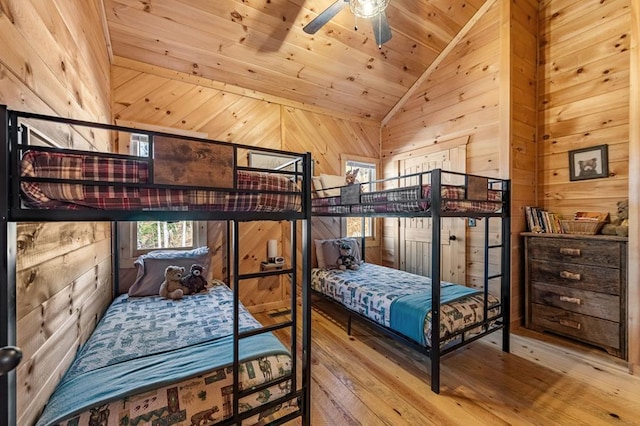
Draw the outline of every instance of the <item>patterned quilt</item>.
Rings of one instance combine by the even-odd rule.
[[[421,186],[413,186],[361,194],[359,204],[349,205],[341,205],[341,197],[337,196],[312,199],[313,212],[320,213],[376,213],[428,211],[431,207],[431,184]],[[495,190],[489,190],[487,194],[487,200],[470,200],[466,198],[466,190],[463,186],[443,185],[441,189],[442,211],[453,212],[464,212],[491,213],[499,211],[502,207],[502,192]]]
[[[158,296],[135,298],[122,295],[114,301],[90,338],[80,350],[76,358],[51,397],[37,425],[65,424],[70,425],[116,424],[121,425],[156,424],[211,424],[232,415],[233,403],[232,396],[233,378],[232,359],[233,305],[232,293],[225,285],[217,285],[205,293],[189,296],[177,301],[163,299]],[[249,389],[291,373],[291,359],[287,350],[272,333],[266,333],[240,340],[240,388]],[[242,398],[239,411],[245,411],[290,393],[291,381],[287,381]],[[256,416],[249,424],[261,424],[277,415],[277,411],[291,412],[297,409],[294,397],[274,409]],[[260,327],[259,323],[241,305],[239,325],[241,331]]]
[[[108,158],[95,156],[31,151],[26,151],[21,162],[21,177],[86,181],[86,184],[21,181],[22,199],[27,207],[42,209],[76,209],[87,208],[133,210],[223,211],[299,211],[301,207],[301,194],[295,183],[284,175],[237,170],[237,189],[252,192],[240,192],[220,190],[153,188],[143,185],[151,183],[148,162],[127,158]],[[113,182],[114,185],[95,185],[94,182]]]
[[[393,315],[394,304],[404,297],[423,294],[431,291],[431,279],[403,271],[364,262],[358,270],[350,270],[344,271],[313,268],[311,288],[337,301],[346,307],[386,327],[399,332],[403,331],[394,328]],[[464,297],[457,296],[449,302],[441,304],[441,313],[440,336],[442,342],[449,342],[452,334],[484,320],[484,295],[478,292]],[[421,339],[412,339],[426,346],[431,346],[431,312],[427,312],[424,319]],[[500,314],[499,299],[489,294],[489,318]],[[445,295],[448,287],[464,287],[450,283],[442,283],[441,293]]]

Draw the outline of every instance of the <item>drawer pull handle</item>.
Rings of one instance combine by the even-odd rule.
[[[560,254],[577,257],[581,256],[581,250],[579,249],[569,248],[564,247],[560,248]]]
[[[581,305],[581,300],[582,299],[573,297],[565,296],[560,296],[560,301],[565,302]]]
[[[566,279],[578,281],[582,278],[581,277],[579,273],[573,273],[566,271],[561,271],[560,273],[560,277]]]
[[[574,321],[567,320],[563,319],[559,319],[559,324],[567,327],[573,328],[579,330],[581,329],[581,323]]]

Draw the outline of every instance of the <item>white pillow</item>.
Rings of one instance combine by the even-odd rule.
[[[314,240],[315,244],[316,254],[316,258],[318,263],[318,267],[323,269],[326,268],[326,263],[324,255],[324,251],[322,245],[325,240]]]
[[[345,178],[344,176],[336,175],[331,175],[321,174],[320,176],[325,196],[340,196],[340,188],[338,188],[327,190],[327,188],[341,187],[346,185]]]
[[[349,237],[332,239],[322,240],[314,240],[316,252],[316,258],[318,262],[318,267],[324,269],[332,269],[338,266],[333,261],[329,264],[327,264],[327,257],[326,253],[330,253],[330,257],[337,259],[339,255],[338,247],[335,243],[339,241],[348,241],[352,246],[353,250],[352,255],[359,261],[361,258],[360,239]]]
[[[321,179],[319,176],[312,176],[312,184],[314,192],[313,193],[316,197],[320,197],[321,198],[326,196],[323,190]]]

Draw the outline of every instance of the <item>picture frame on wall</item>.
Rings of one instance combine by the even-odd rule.
[[[569,151],[569,160],[570,180],[573,181],[608,177],[608,144],[601,145]]]

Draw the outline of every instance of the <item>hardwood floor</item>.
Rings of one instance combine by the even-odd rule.
[[[441,391],[440,395],[430,392],[429,359],[355,321],[351,337],[346,334],[346,315],[326,301],[314,299],[312,321],[312,426],[365,425],[602,425],[613,424],[640,425],[640,377],[628,375],[627,364],[599,350],[550,335],[519,329],[512,332],[511,353],[501,352],[501,335],[496,333],[443,357],[441,365]],[[274,317],[264,314],[255,316],[264,323],[275,321]]]

